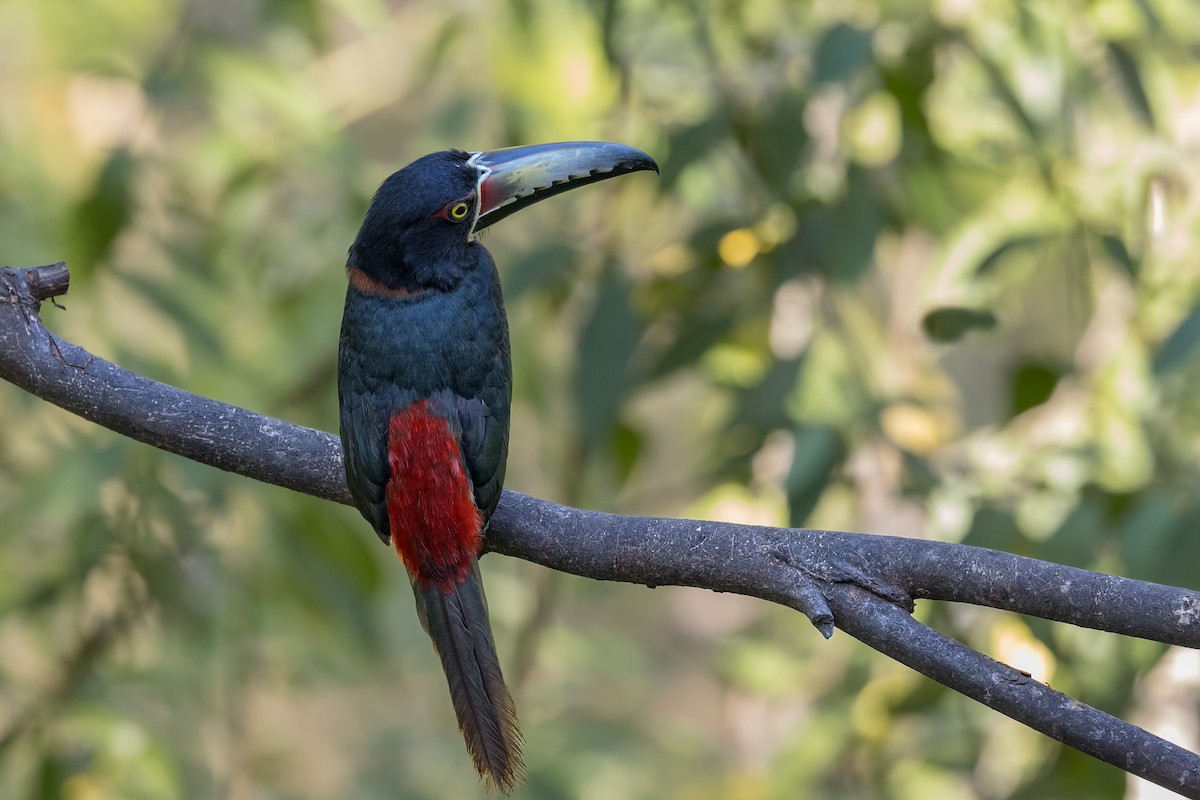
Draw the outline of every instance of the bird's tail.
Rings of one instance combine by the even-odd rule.
[[[475,767],[487,786],[507,794],[525,779],[525,767],[521,750],[522,742],[514,703],[503,678],[490,627],[486,603],[478,568],[476,563],[463,583],[446,592],[434,585],[425,588],[413,583],[422,624],[432,639],[443,666],[460,729]]]

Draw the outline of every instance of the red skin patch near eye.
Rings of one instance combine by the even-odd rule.
[[[503,198],[503,194],[489,176],[483,180],[479,186],[479,213],[484,214],[490,212],[500,203]]]
[[[436,587],[443,592],[449,592],[465,580],[482,548],[482,517],[474,502],[470,482],[464,468],[460,448],[446,420],[431,411],[426,400],[421,400],[394,414],[389,421],[388,455],[390,471],[386,492],[392,545],[411,576],[424,588]]]

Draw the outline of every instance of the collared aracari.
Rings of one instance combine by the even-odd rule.
[[[427,155],[387,177],[373,198],[347,259],[348,285],[339,348],[340,429],[348,485],[356,505],[384,543],[392,545],[410,576],[420,620],[441,660],[467,749],[486,785],[507,793],[524,778],[521,739],[513,700],[504,682],[491,631],[477,562],[490,519],[500,499],[508,449],[511,385],[509,336],[498,273],[490,253],[473,237],[482,229],[539,200],[585,184],[657,166],[646,153],[621,145],[597,142],[571,142],[477,152],[450,150]]]

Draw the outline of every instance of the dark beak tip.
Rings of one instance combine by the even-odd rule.
[[[652,171],[656,174],[660,174],[660,170],[658,164],[652,157],[645,155],[644,157],[632,159],[623,165],[626,171],[632,172],[637,171]]]

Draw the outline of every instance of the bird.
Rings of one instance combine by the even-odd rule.
[[[580,186],[640,170],[659,171],[654,159],[639,149],[609,142],[561,142],[482,151],[446,150],[426,155],[390,175],[376,191],[346,258],[347,290],[339,341],[338,368],[339,423],[347,483],[355,506],[404,564],[415,596],[418,616],[442,663],[458,725],[473,763],[486,787],[507,794],[525,779],[522,740],[513,699],[505,683],[490,626],[478,561],[503,486],[508,450],[512,380],[508,325],[496,263],[476,237],[483,229],[543,199]]]

